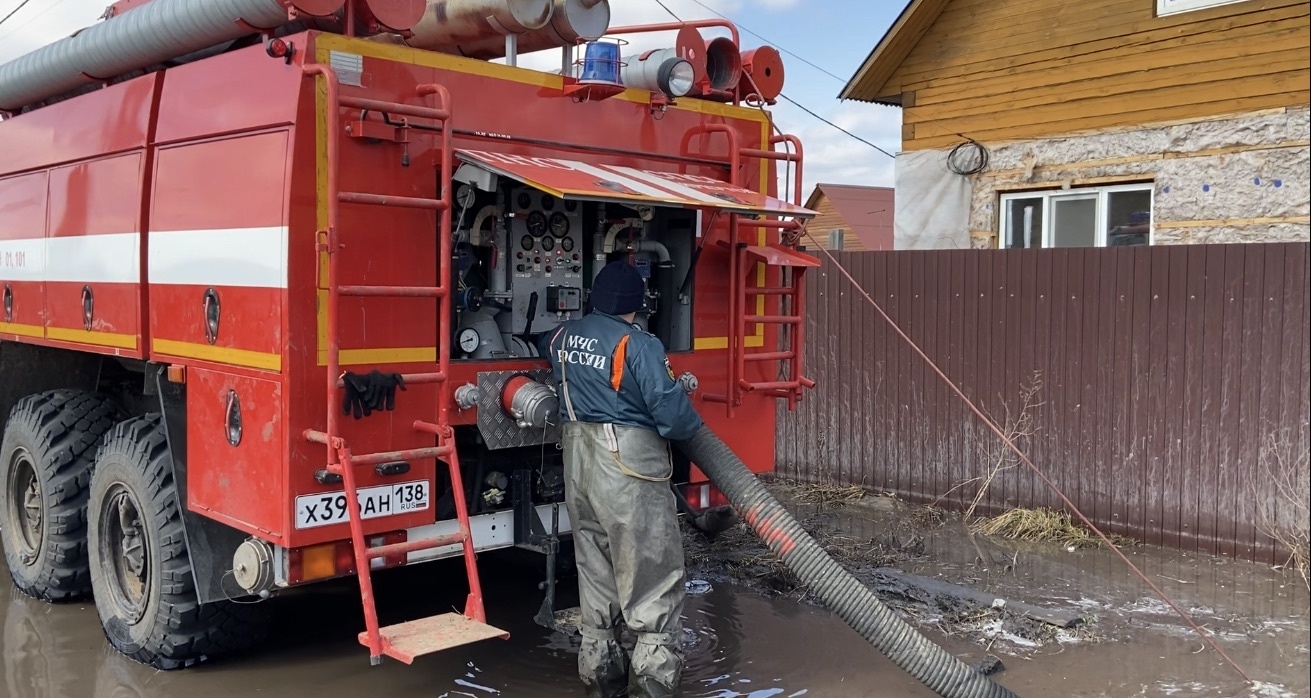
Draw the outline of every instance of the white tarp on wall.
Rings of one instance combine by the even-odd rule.
[[[971,247],[968,227],[972,193],[971,180],[967,177],[952,173],[947,167],[947,151],[924,151],[904,152],[897,155],[895,165],[895,216],[894,249],[967,249]]]

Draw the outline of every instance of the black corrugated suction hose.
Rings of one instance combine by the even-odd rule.
[[[873,592],[831,558],[729,448],[708,427],[704,427],[688,440],[676,442],[676,446],[710,478],[736,508],[748,525],[822,602],[887,657],[926,686],[944,698],[1018,698],[1014,693],[974,670],[922,635],[879,601]]]

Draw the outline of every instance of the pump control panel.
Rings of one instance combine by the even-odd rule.
[[[513,213],[509,226],[510,260],[513,277],[513,332],[521,333],[529,329],[530,314],[532,332],[546,331],[569,319],[567,314],[580,311],[583,264],[583,217],[581,204],[576,201],[566,201],[529,187],[516,187],[509,192],[510,208]],[[563,296],[552,288],[571,288],[578,292],[577,303],[570,301],[568,293]],[[561,308],[559,300],[569,301],[569,305]]]

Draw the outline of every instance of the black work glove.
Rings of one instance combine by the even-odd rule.
[[[384,374],[375,370],[366,375],[361,375],[348,372],[344,374],[345,392],[342,405],[343,414],[352,414],[356,420],[371,415],[373,411],[394,410],[396,387],[406,390],[402,376],[396,373]]]

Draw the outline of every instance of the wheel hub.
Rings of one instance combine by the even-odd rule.
[[[44,524],[41,483],[37,476],[35,463],[28,449],[20,447],[12,454],[9,470],[10,474],[7,490],[10,494],[9,515],[5,525],[14,532],[18,555],[24,565],[29,565],[36,561],[44,533]]]
[[[113,570],[111,578],[113,590],[129,616],[129,620],[134,623],[144,616],[148,584],[149,553],[139,507],[131,493],[118,486],[108,494],[102,520],[105,532],[104,540],[108,548],[110,564]]]

